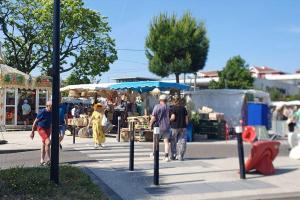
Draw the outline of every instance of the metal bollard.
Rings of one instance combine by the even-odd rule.
[[[243,144],[242,135],[242,126],[237,126],[236,128],[235,126],[235,131],[237,135],[238,152],[239,159],[240,175],[240,179],[246,179],[245,171],[244,154]]]
[[[154,150],[154,185],[159,185],[159,127],[154,127],[153,134]]]
[[[72,132],[73,140],[73,144],[75,144],[75,134],[76,130],[75,126],[72,126]]]
[[[134,137],[135,123],[133,122],[129,122],[130,139],[130,151],[129,155],[130,153],[129,158],[130,156],[129,163],[129,171],[134,171]]]
[[[121,116],[118,116],[118,123],[117,136],[117,141],[120,142],[120,126]]]

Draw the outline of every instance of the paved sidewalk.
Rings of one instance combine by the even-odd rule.
[[[64,143],[66,147],[71,147],[91,158],[95,162],[78,162],[77,166],[85,167],[87,172],[92,176],[94,180],[106,190],[112,199],[122,199],[126,200],[143,199],[230,199],[286,199],[291,196],[300,199],[300,195],[299,191],[300,185],[300,160],[292,160],[287,157],[281,156],[275,160],[276,174],[271,176],[263,176],[259,174],[247,174],[247,180],[240,180],[238,172],[238,159],[233,157],[216,159],[187,159],[182,162],[178,161],[164,162],[161,158],[160,163],[160,186],[153,186],[153,161],[149,156],[151,149],[143,147],[143,143],[135,143],[135,172],[128,172],[129,143],[118,143],[112,138],[107,138],[106,148],[100,150],[94,149],[90,138],[86,139],[82,138],[76,138],[76,144],[72,145],[72,137],[67,136]],[[12,133],[6,137],[10,144],[0,145],[0,151],[9,148],[14,148],[18,147],[27,148],[39,147],[39,140],[35,139],[33,141],[25,139],[25,133],[20,134]],[[210,143],[213,145],[223,144],[226,142],[222,142]],[[235,145],[235,141],[229,141],[227,145]]]

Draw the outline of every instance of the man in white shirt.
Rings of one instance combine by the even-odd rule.
[[[28,103],[28,100],[25,99],[22,106],[22,114],[25,127],[26,125],[26,128],[29,123],[29,119],[31,111],[31,107]]]

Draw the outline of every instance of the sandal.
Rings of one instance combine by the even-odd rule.
[[[44,162],[40,162],[40,166],[45,166],[46,163]]]
[[[46,166],[50,166],[51,164],[50,160],[49,162],[48,160],[45,164]]]

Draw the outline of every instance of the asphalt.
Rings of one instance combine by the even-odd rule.
[[[184,161],[179,161],[163,162],[163,157],[161,152],[159,186],[153,185],[153,160],[148,156],[152,152],[150,143],[135,143],[135,150],[134,171],[128,171],[129,143],[117,143],[114,138],[108,138],[104,149],[98,150],[93,148],[92,141],[90,138],[76,138],[76,144],[72,144],[72,137],[67,136],[64,141],[65,159],[70,159],[63,162],[69,163],[82,168],[92,179],[97,184],[106,192],[111,199],[122,199],[126,200],[141,199],[232,199],[300,199],[300,195],[299,191],[300,185],[299,178],[300,180],[300,160],[291,160],[288,156],[287,143],[285,139],[281,141],[280,153],[274,162],[276,170],[274,175],[266,176],[256,173],[246,174],[246,180],[241,180],[239,174],[239,168],[237,155],[228,153],[228,149],[232,148],[231,152],[236,146],[236,140],[226,141],[212,141],[197,143],[188,143],[188,155]],[[13,151],[35,152],[35,159],[39,157],[38,150],[40,143],[39,137],[32,140],[28,139],[29,132],[9,132],[4,134],[8,144],[0,145],[0,167],[7,166],[7,162],[3,161],[1,155],[14,155]],[[212,151],[218,147],[224,147],[224,151],[217,156],[212,156],[212,152],[209,151],[204,152],[200,150],[197,155],[197,148],[192,146],[203,146],[205,145],[210,146]],[[246,150],[245,155],[248,155],[250,145],[245,145]],[[69,157],[70,153],[74,156]]]

